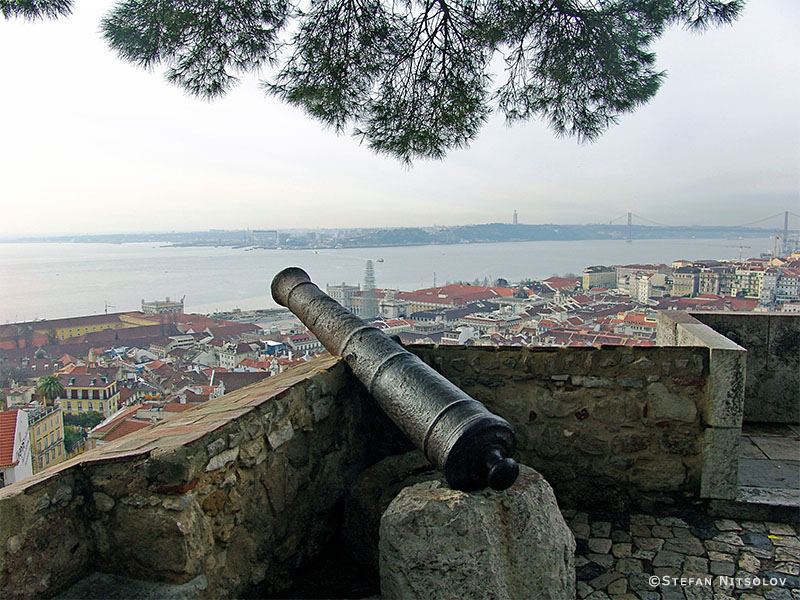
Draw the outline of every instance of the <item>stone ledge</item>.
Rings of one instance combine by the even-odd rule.
[[[327,356],[316,359],[277,376],[268,378],[229,394],[219,397],[186,411],[171,419],[142,429],[120,439],[100,446],[41,472],[22,481],[0,489],[0,501],[40,485],[61,473],[92,464],[116,461],[149,454],[155,449],[183,446],[199,439],[221,428],[254,409],[279,396],[301,381],[309,378],[317,373],[331,369],[340,360],[336,357]]]
[[[54,597],[54,600],[128,600],[134,598],[138,600],[194,600],[201,597],[208,584],[206,576],[200,575],[185,584],[175,584],[137,580],[104,573],[95,572]]]

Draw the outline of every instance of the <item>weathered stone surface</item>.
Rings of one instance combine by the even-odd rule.
[[[115,503],[114,499],[102,492],[94,492],[93,497],[95,505],[99,511],[104,512],[108,512],[114,507]]]
[[[677,395],[669,391],[663,383],[658,382],[647,385],[647,398],[649,409],[649,416],[656,421],[664,420],[686,422],[690,423],[694,421],[697,415],[697,408],[694,402],[690,398]]]
[[[746,380],[744,384],[744,420],[752,422],[797,423],[800,419],[800,405],[797,401],[797,395],[800,388],[800,316],[791,314],[774,314],[698,313],[692,316],[746,349]]]
[[[136,580],[98,572],[87,577],[69,588],[55,598],[55,600],[98,599],[100,598],[111,599],[136,598],[138,600],[159,600],[167,598],[171,600],[193,600],[201,598],[208,585],[207,577],[200,575],[185,584],[175,584]]]
[[[291,421],[288,420],[276,426],[268,435],[269,442],[272,448],[275,449],[279,447],[293,438],[295,434]]]
[[[212,457],[207,466],[206,467],[206,472],[214,471],[222,468],[235,460],[238,456],[240,451],[239,447],[237,447],[232,449],[226,450]]]
[[[394,499],[382,517],[380,529],[380,567],[382,596],[387,599],[424,598],[452,598],[455,590],[460,598],[531,598],[559,600],[575,597],[574,539],[559,511],[550,486],[532,469],[522,466],[518,481],[506,492],[481,491],[469,494],[444,488],[440,482],[426,482],[406,488]]]
[[[441,478],[440,474],[430,464],[420,451],[416,450],[402,455],[390,456],[374,465],[360,475],[345,497],[344,521],[342,535],[345,546],[349,549],[354,558],[367,572],[378,572],[379,560],[378,549],[380,521],[382,515],[399,491],[414,484]]]
[[[708,393],[708,349],[691,347],[651,348],[570,348],[526,349],[440,348],[417,347],[412,350],[425,360],[441,359],[443,375],[453,377],[465,392],[483,401],[491,410],[509,420],[516,432],[519,461],[534,465],[554,487],[562,506],[601,506],[619,511],[634,503],[642,507],[670,496],[682,498],[688,493],[699,494],[702,465],[702,427],[694,398]],[[463,360],[478,370],[475,377],[465,377],[451,367],[451,360]],[[521,357],[526,376],[505,367],[508,358]],[[484,360],[487,356],[500,357],[493,368]],[[679,385],[672,382],[675,377],[690,384]],[[604,493],[597,494],[597,485],[601,485]],[[654,406],[647,398],[654,396]]]
[[[729,429],[721,428],[710,428],[705,430],[703,444],[703,466],[701,478],[701,496],[707,498],[732,499],[736,497],[738,486],[739,447],[741,436],[741,430],[734,428]]]

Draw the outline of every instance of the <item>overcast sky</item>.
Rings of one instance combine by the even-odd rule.
[[[207,104],[166,83],[161,72],[146,72],[118,59],[99,37],[99,20],[111,3],[77,0],[74,16],[54,22],[0,21],[0,71],[2,78],[0,141],[0,234],[87,233],[237,228],[365,227],[509,222],[515,208],[522,223],[605,223],[630,211],[663,224],[741,224],[787,210],[800,211],[800,4],[797,0],[751,0],[738,23],[699,35],[673,28],[657,43],[658,66],[669,74],[657,97],[590,145],[555,137],[543,123],[531,122],[507,127],[500,116],[493,117],[468,149],[452,151],[444,161],[417,161],[410,170],[394,159],[373,154],[350,135],[337,135],[297,110],[265,96],[253,75],[222,99]]]

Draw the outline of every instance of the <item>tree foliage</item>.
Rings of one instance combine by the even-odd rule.
[[[104,417],[103,414],[95,411],[89,411],[89,412],[77,414],[65,413],[64,416],[64,423],[71,426],[89,429],[93,428],[103,421]]]
[[[69,453],[75,449],[83,440],[85,436],[82,430],[77,427],[64,424],[64,442],[67,453]]]
[[[269,68],[265,89],[339,131],[349,128],[374,150],[409,160],[417,157],[440,158],[450,149],[467,145],[493,110],[499,110],[510,121],[542,118],[559,134],[592,141],[624,114],[653,98],[665,75],[656,69],[650,46],[671,24],[698,30],[733,21],[741,10],[744,0],[392,0],[253,0],[120,0],[102,22],[104,38],[121,57],[146,68],[164,66],[167,79],[199,97],[212,98],[228,91],[241,74]],[[69,12],[70,0],[0,0],[0,9],[6,17],[55,17]],[[502,73],[492,73],[493,60],[499,55]]]
[[[66,391],[58,375],[47,375],[39,378],[37,385],[37,393],[48,400],[51,401],[61,396]]]

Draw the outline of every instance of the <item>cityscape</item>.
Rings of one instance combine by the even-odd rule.
[[[289,598],[583,600],[800,600],[800,118],[800,3],[796,0],[622,0],[351,2],[196,2],[4,0],[0,2],[0,57],[4,74],[0,241],[0,596],[1,600]]]
[[[141,310],[0,325],[0,390],[2,394],[0,480],[7,486],[79,453],[110,442],[220,396],[302,364],[326,351],[316,337],[285,309],[240,310],[206,315],[184,313],[184,299],[142,300]],[[546,347],[575,346],[654,346],[658,311],[730,311],[800,313],[800,251],[799,247],[788,254],[731,261],[675,261],[669,264],[588,265],[581,275],[513,282],[505,280],[462,282],[409,291],[376,287],[373,261],[366,261],[364,282],[327,286],[327,293],[354,314],[406,345]]]

